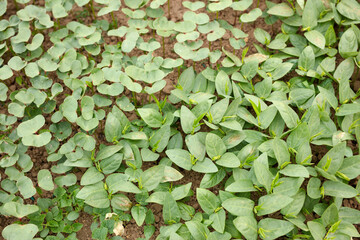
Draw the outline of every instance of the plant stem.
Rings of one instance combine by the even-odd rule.
[[[167,1],[168,11],[168,15],[169,21],[171,17],[169,16],[171,15],[170,10],[170,0]]]
[[[16,0],[13,0],[15,7],[17,11],[19,10],[18,5]]]
[[[259,6],[260,0],[257,0],[257,9]]]
[[[113,12],[111,12],[111,16],[113,21],[113,23],[116,29],[117,27],[118,29],[118,25],[117,20],[116,20]]]
[[[179,78],[181,73],[180,69],[180,65],[178,68],[178,80]]]
[[[57,21],[57,26],[59,30],[61,27],[59,20],[60,19],[55,20]]]
[[[218,10],[216,13],[216,20],[218,20],[219,14]]]
[[[165,41],[163,36],[162,38],[162,42],[163,54],[163,58],[165,58]]]
[[[96,20],[96,16],[93,5],[93,0],[90,1],[90,6],[93,16],[94,20]]]
[[[209,41],[209,50],[211,53],[211,41]]]
[[[242,21],[240,29],[243,30],[244,23]]]
[[[137,107],[137,103],[136,94],[135,92],[132,92],[132,95],[134,106]]]
[[[237,21],[238,16],[237,15],[237,11],[235,11],[235,16],[233,26],[235,26]]]

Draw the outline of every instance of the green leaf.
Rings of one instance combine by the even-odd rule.
[[[236,168],[240,166],[240,161],[235,154],[228,152],[223,155],[222,155],[220,159],[216,161],[216,163],[217,165],[229,168]]]
[[[208,6],[209,10],[213,12],[217,12],[225,9],[231,6],[232,2],[232,0],[218,0],[220,1],[209,3]]]
[[[319,32],[316,30],[310,30],[312,31],[305,32],[304,35],[308,41],[316,46],[321,49],[324,49],[326,41],[324,35]]]
[[[273,149],[275,157],[278,162],[278,166],[280,167],[285,163],[290,162],[290,154],[288,150],[288,146],[287,146],[286,142],[278,138],[274,138],[272,146],[273,146]]]
[[[8,66],[15,71],[19,71],[25,67],[26,66],[26,62],[24,62],[19,56],[15,56],[11,58],[8,62]]]
[[[280,170],[280,173],[287,176],[294,177],[300,177],[309,178],[309,171],[304,166],[295,164],[288,164],[284,169]]]
[[[299,118],[296,112],[286,104],[283,102],[278,101],[274,101],[273,103],[279,111],[282,118],[289,129],[295,128],[298,124],[299,120]]]
[[[252,9],[249,13],[246,13],[242,14],[240,18],[241,22],[247,23],[249,22],[253,22],[259,17],[262,15],[262,12],[260,8],[256,8]]]
[[[196,121],[196,117],[185,105],[181,106],[180,115],[180,123],[183,130],[186,134],[190,134],[191,133],[199,130],[200,128],[199,126],[195,127],[194,124],[195,119]]]
[[[183,1],[182,3],[184,7],[188,8],[189,9],[194,12],[195,11],[196,11],[201,8],[205,7],[205,3],[204,3],[200,1],[193,2],[187,1]]]
[[[261,232],[266,236],[262,236],[262,239],[268,240],[272,239],[276,239],[290,232],[294,227],[294,225],[288,221],[275,219],[270,218],[261,219],[258,225],[260,233]],[[263,231],[260,231],[261,228]]]
[[[260,207],[261,208],[257,211],[257,215],[260,216],[266,215],[272,213],[273,213],[285,207],[293,201],[293,199],[287,196],[276,194],[269,194],[271,195],[266,195],[259,198],[258,207]]]
[[[254,216],[250,215],[248,216],[240,216],[233,220],[233,222],[237,230],[248,240],[256,240],[258,239],[257,222]]]
[[[326,230],[324,226],[320,222],[316,221],[309,221],[307,224],[311,234],[314,239],[315,240],[322,240],[326,233]]]
[[[341,207],[339,211],[339,215],[340,219],[342,219],[347,222],[354,224],[359,224],[360,222],[360,211],[352,208],[346,207]]]
[[[340,55],[344,58],[353,57],[357,55],[358,53],[358,43],[356,35],[353,30],[354,29],[350,28],[346,30],[341,37],[339,43],[339,47],[338,47]]]
[[[325,34],[326,44],[326,46],[331,46],[337,42],[337,39],[335,31],[333,26],[331,25],[330,25]]]
[[[239,179],[241,180],[237,180],[225,188],[226,191],[233,192],[250,192],[257,191],[253,186],[253,184],[251,180],[249,179]]]
[[[231,83],[229,77],[225,72],[221,70],[217,75],[215,80],[215,84],[216,90],[219,95],[226,96],[231,95],[232,92],[232,88]]]
[[[30,198],[36,194],[36,190],[34,186],[33,187],[33,183],[30,178],[29,178],[25,176],[21,176],[17,181],[16,185],[18,188],[20,192],[24,199]]]
[[[22,143],[26,146],[42,147],[49,143],[52,137],[50,132],[44,132],[38,135],[33,134],[24,136],[22,139]]]
[[[336,9],[344,16],[350,19],[360,21],[360,13],[359,15],[360,9],[360,4],[355,0],[343,0],[339,3],[337,4]]]
[[[119,144],[115,145],[113,145],[104,147],[99,151],[96,157],[96,161],[104,159],[109,157],[121,150],[123,147],[123,145]]]
[[[155,134],[150,137],[150,145],[153,149],[153,151],[162,152],[168,144],[170,136],[170,126],[168,125],[163,125],[160,129],[155,132]]]
[[[27,205],[17,202],[6,202],[2,207],[4,214],[5,215],[9,216],[13,216],[17,218],[22,218],[39,210],[39,207],[35,205]]]
[[[351,157],[345,158],[339,170],[338,171],[345,175],[350,179],[353,179],[357,177],[360,170],[360,155],[356,155]]]
[[[339,219],[339,215],[338,210],[335,204],[333,202],[323,213],[321,216],[322,221],[325,226],[329,226],[336,223]]]
[[[146,208],[142,206],[133,206],[131,209],[131,214],[133,217],[137,225],[140,226],[144,223],[146,215]]]
[[[9,66],[7,65],[3,65],[5,66],[0,67],[0,80],[4,80],[8,79],[13,76],[13,72]]]
[[[212,222],[211,226],[218,232],[220,233],[224,233],[225,228],[226,212],[222,209],[221,209],[218,211],[213,213],[209,216],[209,220],[213,221]]]
[[[306,1],[302,16],[302,25],[304,29],[311,29],[317,26],[319,13],[316,5],[316,1]]]
[[[220,183],[224,178],[226,174],[225,170],[223,169],[218,169],[220,170],[214,173],[211,173],[205,174],[200,183],[200,188],[209,188],[214,186]]]
[[[208,133],[206,136],[205,144],[206,148],[206,151],[208,155],[212,160],[217,159],[219,159],[226,151],[226,147],[224,143],[220,137],[215,134],[211,133]]]
[[[68,174],[64,176],[60,176],[56,178],[55,179],[54,181],[56,185],[60,186],[58,187],[67,186],[71,186],[75,184],[76,184],[77,180],[76,175],[75,175],[71,173],[72,174]]]
[[[311,46],[309,46],[304,49],[299,58],[299,61],[298,66],[300,70],[304,71],[308,71],[314,68],[315,64],[315,55]]]
[[[338,104],[338,100],[334,94],[328,90],[320,86],[318,86],[318,88],[321,94],[324,95],[324,96],[331,106],[332,107],[335,109],[337,108]],[[336,114],[338,114],[337,112]]]
[[[95,167],[91,167],[85,172],[81,178],[80,184],[83,185],[91,185],[101,181],[104,179],[104,175],[98,171]]]
[[[18,127],[17,128],[17,135],[21,137],[28,136],[38,131],[45,123],[45,119],[42,115],[38,115],[33,118],[24,122],[20,123]]]
[[[185,150],[181,149],[170,149],[165,152],[167,156],[168,156],[170,160],[180,167],[187,170],[191,170],[191,169],[193,165],[191,160],[191,156],[189,152]]]
[[[256,28],[254,32],[254,35],[257,41],[258,41],[262,44],[265,45],[269,43],[270,43],[271,39],[271,37],[269,33],[264,30],[260,28]]]
[[[329,181],[325,181],[323,185],[324,190],[324,194],[328,196],[344,198],[352,198],[356,196],[358,194],[356,189],[344,183],[340,182]]]
[[[81,111],[82,115],[85,120],[89,120],[93,118],[93,114],[94,106],[95,106],[94,101],[91,97],[87,96],[84,96],[81,101]]]
[[[129,181],[128,180],[128,176],[124,174],[119,173],[115,173],[110,175],[106,178],[106,183],[108,187],[109,191],[115,193],[120,191],[124,192],[135,193],[141,193],[141,192],[134,184]],[[102,184],[102,182],[98,182],[98,184]]]
[[[339,107],[339,108],[336,112],[336,116],[343,116],[355,114],[360,112],[360,104],[356,103],[350,103],[348,104],[344,104]]]
[[[191,221],[185,222],[185,224],[191,234],[192,237],[197,240],[205,240],[209,237],[207,237],[209,234],[210,233],[206,226],[198,221],[193,220]]]
[[[192,170],[197,172],[204,173],[213,173],[218,171],[218,169],[214,163],[213,161],[208,158],[206,158],[202,161],[196,161],[195,165],[192,168]]]
[[[47,191],[52,191],[54,188],[54,184],[52,178],[51,172],[50,171],[46,169],[43,169],[39,171],[37,176],[38,178],[38,186]]]
[[[151,127],[154,128],[158,128],[162,126],[162,117],[161,113],[152,108],[139,108],[141,109],[137,109],[137,110],[141,117],[145,122],[147,124]]]
[[[253,211],[254,205],[255,205],[253,201],[247,198],[239,197],[235,197],[233,198],[229,198],[222,202],[222,206],[230,213],[236,216],[253,216]]]
[[[328,173],[334,175],[338,171],[341,166],[343,162],[346,148],[346,144],[345,142],[341,142],[333,147],[332,149],[325,154],[319,162],[317,166],[323,169]]]
[[[164,167],[163,165],[159,165],[150,168],[143,172],[140,177],[141,179],[141,183],[143,187],[150,191],[154,190],[160,183],[162,180],[164,176]]]
[[[189,92],[193,89],[195,82],[195,73],[193,67],[190,67],[188,68],[182,72],[178,80],[178,83],[182,88],[185,92]]]
[[[278,3],[280,4],[276,4],[270,8],[267,12],[268,14],[283,17],[290,17],[294,14],[294,10],[286,3]]]
[[[4,15],[5,12],[6,14],[7,8],[7,0],[4,0],[0,1],[0,16]]]
[[[5,227],[2,232],[2,236],[7,240],[32,240],[35,236],[39,230],[37,226],[33,224],[28,224],[22,225],[16,224],[12,224]]]
[[[210,214],[214,212],[220,205],[220,201],[216,195],[210,191],[205,189],[199,188],[197,188],[196,191],[196,196],[197,200],[204,212],[205,212],[208,214]]]
[[[261,155],[254,161],[253,166],[255,173],[256,178],[261,185],[265,187],[266,191],[269,193],[271,189],[271,185],[273,177],[273,176],[269,169],[268,163],[268,159],[266,153],[264,153]]]
[[[165,195],[165,197],[163,207],[163,214],[164,222],[167,224],[171,224],[176,223],[180,221],[180,211],[178,206],[175,200],[172,195],[168,191]]]

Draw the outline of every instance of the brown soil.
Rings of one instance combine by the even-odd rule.
[[[268,32],[273,36],[280,32],[280,23],[279,21],[272,25],[267,25],[263,19],[258,19],[254,24],[244,24],[243,31],[250,35],[246,40],[249,47],[248,55],[257,52],[252,43],[256,42],[253,32],[257,28],[261,28]],[[46,161],[47,155],[45,148],[30,148],[27,152],[30,156],[34,164],[34,168],[26,175],[31,178],[36,185],[37,183],[37,172],[41,169],[50,169],[53,164]],[[90,227],[92,223],[92,216],[85,213],[82,213],[77,221],[83,224],[83,227],[77,234],[78,239],[85,240],[92,240]],[[191,190],[195,193],[200,184],[203,174],[194,172],[182,171],[184,178],[173,184],[184,184],[192,182]],[[138,227],[133,219],[125,225],[125,234],[124,239],[133,240],[144,237],[143,226]],[[85,24],[90,25],[92,21],[91,15],[85,18],[79,18],[79,14],[83,9],[75,5],[71,13],[68,17],[61,19],[61,24],[64,25],[71,21],[79,21]],[[155,233],[151,239],[155,239],[159,233],[160,227],[164,225],[162,214],[162,207],[157,204],[149,204],[147,207],[153,211],[155,218],[155,225],[156,229]],[[182,20],[182,14],[186,11],[182,4],[182,0],[173,0],[171,3],[171,20],[176,22]],[[175,71],[166,77],[167,84],[163,91],[167,96],[177,83],[178,73]],[[166,57],[176,58],[178,57],[173,50],[174,41],[167,37],[165,40],[166,47],[165,52]],[[236,16],[234,12],[229,8],[219,14],[219,19],[223,19],[232,24]],[[318,160],[328,151],[325,146],[312,146],[314,158]],[[229,35],[224,36],[225,41],[218,41],[212,44],[212,50],[224,48],[231,49],[228,41]],[[7,19],[12,15],[17,14],[13,1],[8,1],[8,9],[3,19]],[[2,216],[0,219],[0,233],[5,226],[14,222],[16,218],[9,218]],[[127,17],[120,11],[114,14],[118,20],[119,25],[127,25]],[[15,81],[15,76],[6,82],[12,92],[21,88]],[[344,200],[344,206],[360,209],[359,203],[354,199]],[[201,210],[194,194],[187,203],[195,208],[196,213]],[[71,94],[70,90],[65,88],[64,92],[56,98],[57,102],[61,103],[67,94]],[[104,36],[104,39],[107,44],[116,44],[119,40],[118,38]],[[43,46],[45,51],[52,45],[47,34]],[[360,87],[360,80],[356,79],[351,85],[356,92]],[[100,143],[104,143],[103,126],[98,129]],[[136,97],[138,102],[147,101],[145,94],[140,94]],[[216,194],[218,194],[221,184],[209,189]],[[129,119],[133,119],[137,118],[136,113],[126,113]],[[153,53],[158,56],[164,55],[161,48]],[[199,64],[194,68],[198,72],[203,71],[203,67]],[[143,37],[145,41],[153,37],[151,32]],[[107,19],[110,23],[112,21],[109,14],[98,19]],[[50,74],[51,78],[56,82],[60,82],[57,78],[56,74]],[[266,8],[265,1],[261,1],[260,7],[263,11]],[[357,144],[351,143],[352,150],[355,150],[359,148]],[[130,55],[143,54],[138,50],[134,50]],[[163,8],[166,16],[168,15],[166,3]],[[44,5],[43,1],[37,1],[36,5]],[[211,20],[215,19],[215,14],[210,14]],[[203,36],[204,45],[209,45]],[[197,12],[207,12],[203,8]],[[235,26],[241,28],[237,20]],[[46,123],[51,123],[48,115]],[[191,65],[192,63],[186,61],[185,65]],[[241,51],[237,51],[236,54],[241,56]],[[51,31],[46,29],[45,34]],[[131,95],[128,91],[124,94]],[[36,193],[35,200],[39,197]],[[123,0],[121,6],[125,5]],[[157,36],[159,42],[162,40]],[[255,2],[253,7],[257,7]],[[50,192],[46,194],[53,195]],[[156,95],[158,98],[162,96]],[[275,213],[272,217],[276,217]],[[206,0],[201,1],[208,2]]]

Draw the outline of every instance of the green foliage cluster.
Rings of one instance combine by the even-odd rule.
[[[0,216],[14,217],[14,222],[3,229],[2,236],[7,240],[54,239],[77,239],[76,234],[82,227],[78,217],[85,212],[93,216],[92,235],[94,239],[122,239],[123,231],[132,232],[125,225],[132,219],[143,228],[145,239],[150,239],[156,231],[152,205],[162,205],[162,225],[156,240],[276,239],[282,237],[290,239],[350,239],[360,237],[355,225],[360,223],[360,211],[344,205],[345,201],[360,202],[360,157],[359,152],[360,130],[360,91],[355,91],[352,84],[359,82],[360,54],[360,4],[355,0],[289,0],[278,3],[266,1],[266,10],[259,9],[259,1],[238,0],[181,1],[185,11],[181,21],[173,22],[170,17],[174,0],[115,0],[46,0],[43,6],[24,0],[0,0],[0,84],[0,187]],[[258,27],[254,31],[256,42],[249,45],[245,39],[249,37],[243,26],[260,18],[270,25],[281,23],[281,33],[274,35]],[[39,165],[29,154],[34,149],[46,151],[50,169],[40,169],[32,179],[33,167]],[[164,97],[163,90],[170,76],[178,78],[170,95]],[[194,172],[202,176],[201,184],[195,189],[190,179],[184,176]],[[235,13],[235,23],[221,19],[221,12]],[[9,4],[15,4],[17,11],[11,16],[7,12]],[[60,24],[68,15],[76,16],[78,20]],[[126,16],[126,22],[118,21],[118,12]],[[195,209],[190,200],[195,199],[202,210]],[[172,48],[172,56],[166,56],[166,48]],[[254,47],[257,53],[248,54],[249,47]],[[108,44],[109,38],[116,39],[116,44]],[[74,12],[81,7],[89,11]],[[324,154],[318,154],[317,149],[323,149]],[[135,120],[128,120],[133,113]],[[218,48],[219,43],[227,47]]]

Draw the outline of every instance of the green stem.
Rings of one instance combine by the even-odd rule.
[[[209,50],[211,53],[211,41],[209,41]]]
[[[162,42],[163,54],[163,58],[165,58],[165,41],[163,36],[162,38]]]
[[[93,5],[93,0],[90,1],[90,6],[93,16],[94,20],[96,20],[96,16]]]
[[[258,0],[257,3],[257,9],[259,6],[260,0]]]
[[[216,13],[216,20],[218,20],[219,14],[218,10]]]
[[[57,21],[57,26],[59,30],[61,27],[59,19],[55,20]]]
[[[15,0],[13,0],[15,7],[17,11],[19,10],[17,1]]]
[[[244,23],[242,21],[240,29],[243,30]]]
[[[180,65],[177,69],[178,69],[178,80],[179,78],[181,73],[180,69]]]
[[[118,25],[117,20],[116,20],[113,12],[111,12],[111,16],[113,21],[113,23],[116,29],[117,27],[118,29]]]
[[[137,107],[137,103],[136,94],[135,92],[132,92],[132,95],[134,106]]]
[[[170,0],[167,1],[168,11],[168,17],[170,21],[170,14],[171,16],[170,7]]]

